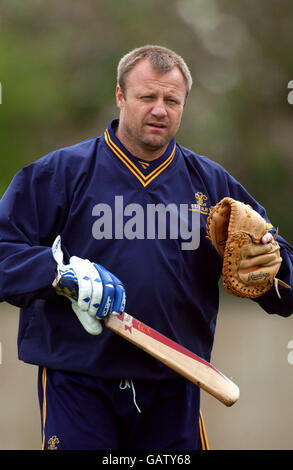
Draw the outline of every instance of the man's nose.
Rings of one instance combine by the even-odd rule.
[[[153,108],[152,109],[152,114],[158,118],[162,118],[166,116],[167,114],[166,108],[165,104],[163,100],[157,100],[154,104]]]

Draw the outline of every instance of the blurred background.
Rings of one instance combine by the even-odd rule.
[[[0,113],[0,197],[4,192],[14,174],[24,166],[54,149],[75,143],[102,133],[110,120],[118,116],[114,98],[117,64],[121,56],[133,48],[147,44],[159,44],[173,49],[184,57],[192,72],[194,86],[187,103],[177,142],[220,163],[265,207],[272,222],[290,243],[293,239],[292,204],[293,148],[293,106],[290,102],[288,84],[293,78],[293,4],[291,0],[244,0],[240,2],[224,0],[127,0],[121,2],[113,0],[0,0],[0,81],[2,86]],[[292,320],[268,315],[252,302],[231,298],[222,291],[221,303],[212,362],[241,387],[240,401],[229,409],[204,393],[202,407],[211,449],[293,449],[292,395],[293,391],[293,365],[290,359],[293,336]],[[18,310],[3,303],[0,307],[0,449],[39,449],[41,444],[39,414],[36,392],[36,368],[18,361],[16,347]]]

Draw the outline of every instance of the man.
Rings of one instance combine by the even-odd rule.
[[[210,360],[219,302],[218,282],[221,274],[221,258],[206,237],[205,227],[209,208],[226,196],[248,203],[267,219],[266,211],[221,166],[175,143],[174,138],[179,127],[186,99],[192,84],[191,75],[183,59],[170,50],[156,46],[146,46],[130,52],[119,63],[116,99],[120,112],[119,120],[112,121],[103,135],[51,153],[21,170],[13,179],[0,204],[0,230],[1,252],[0,300],[21,307],[18,343],[20,360],[39,366],[39,392],[43,432],[43,448],[132,450],[201,449],[207,447],[200,412],[200,395],[198,387],[102,326],[101,319],[110,314],[119,314],[124,310],[126,293],[127,311],[152,327],[206,359]],[[281,300],[273,289],[256,300],[267,312],[288,316],[293,312],[292,290],[281,288]],[[74,277],[79,282],[79,297],[71,302],[64,296],[58,295],[52,285],[57,272],[61,278]],[[283,261],[277,276],[292,286],[293,248],[278,236]],[[269,232],[262,240],[265,246],[273,237]],[[53,244],[57,264],[50,251]]]

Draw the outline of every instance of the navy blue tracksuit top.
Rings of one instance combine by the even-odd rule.
[[[210,360],[215,331],[219,300],[218,284],[221,274],[222,261],[206,235],[206,221],[210,208],[224,197],[228,196],[249,204],[269,221],[267,213],[228,172],[218,164],[171,141],[165,153],[157,160],[146,162],[130,154],[114,135],[117,120],[113,120],[102,136],[92,138],[72,146],[56,150],[27,166],[17,173],[0,202],[0,299],[20,308],[18,343],[19,358],[25,362],[55,369],[84,373],[103,378],[128,378],[160,379],[176,377],[176,373],[134,346],[105,328],[100,336],[91,336],[85,331],[72,310],[70,300],[56,294],[52,286],[56,266],[51,253],[51,246],[57,235],[61,235],[63,247],[68,259],[73,255],[101,264],[119,278],[124,284],[127,296],[126,307],[127,312],[205,359]],[[293,291],[280,286],[281,300],[273,289],[256,300],[266,312],[289,316],[293,311]],[[278,236],[283,262],[277,277],[293,286],[293,249],[282,237]],[[196,225],[193,237],[192,232],[194,220]]]

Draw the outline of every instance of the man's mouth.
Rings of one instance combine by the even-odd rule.
[[[148,123],[147,126],[152,128],[155,129],[162,129],[166,128],[166,125],[162,123],[150,122],[152,123]]]

